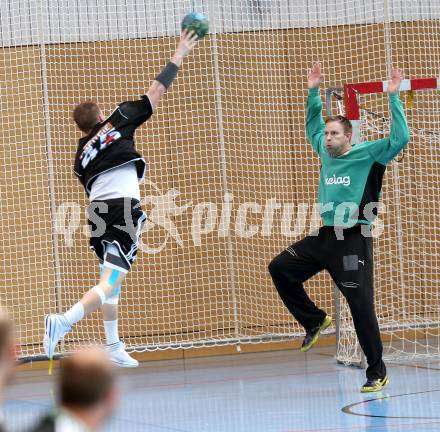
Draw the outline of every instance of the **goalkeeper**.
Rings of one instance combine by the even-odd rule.
[[[388,382],[385,365],[382,359],[382,344],[374,304],[373,277],[373,246],[370,226],[376,215],[382,180],[387,165],[409,142],[409,131],[398,92],[402,78],[399,69],[393,69],[391,79],[388,83],[389,102],[392,120],[389,138],[352,145],[352,126],[349,120],[342,116],[329,117],[324,121],[322,117],[322,103],[319,93],[319,86],[323,79],[320,65],[315,63],[308,77],[308,89],[306,128],[307,136],[321,163],[318,200],[323,226],[315,233],[294,244],[272,260],[269,266],[269,271],[280,296],[288,310],[307,331],[301,349],[305,353],[316,343],[320,333],[331,324],[331,317],[313,303],[304,290],[303,283],[321,270],[327,270],[348,302],[359,342],[367,360],[366,382],[361,388],[361,392],[375,392],[383,388]]]
[[[140,194],[139,183],[144,178],[146,163],[134,146],[134,134],[137,128],[151,116],[170,85],[176,76],[183,59],[195,46],[197,37],[194,33],[184,30],[175,53],[167,65],[152,83],[146,94],[140,100],[121,103],[106,119],[95,102],[84,102],[77,106],[72,115],[79,129],[84,133],[84,137],[80,139],[75,159],[74,171],[83,186],[90,201],[88,211],[91,230],[90,245],[99,259],[101,270],[99,283],[87,292],[73,307],[63,314],[50,314],[45,317],[44,349],[47,356],[52,359],[58,341],[80,320],[98,309],[102,310],[107,347],[112,361],[122,367],[136,367],[139,363],[125,351],[125,345],[120,341],[118,331],[118,302],[122,283],[136,256],[140,232],[146,217],[140,207]]]

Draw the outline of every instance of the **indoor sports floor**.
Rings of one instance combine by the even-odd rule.
[[[389,365],[390,385],[381,393],[363,395],[358,391],[364,380],[364,372],[359,369],[337,365],[333,359],[331,348],[314,348],[309,354],[303,354],[295,350],[164,361],[154,361],[142,364],[137,370],[122,370],[119,382],[121,390],[119,409],[108,424],[104,431],[194,432],[198,431],[221,432],[252,432],[379,431],[440,431],[440,361],[436,360],[429,363]],[[13,431],[25,430],[43,412],[51,407],[53,398],[52,381],[45,371],[26,371],[18,374],[13,385],[9,387],[4,405],[4,412],[8,426]]]

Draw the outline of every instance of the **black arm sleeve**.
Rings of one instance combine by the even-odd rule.
[[[137,127],[143,123],[150,118],[153,113],[153,109],[148,96],[144,95],[140,100],[124,102],[120,104],[118,109],[121,116],[129,122]]]
[[[155,79],[155,80],[159,82],[167,89],[169,88],[172,82],[176,77],[178,72],[178,67],[175,63],[171,62],[169,62],[166,66],[161,72]]]

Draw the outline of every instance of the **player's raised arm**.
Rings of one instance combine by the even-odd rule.
[[[319,93],[319,87],[323,79],[320,63],[313,64],[313,66],[308,76],[308,86],[309,92],[307,100],[306,129],[307,138],[312,145],[315,151],[319,154],[324,140],[324,133],[325,125],[322,116],[322,102]]]
[[[198,36],[192,31],[183,30],[176,51],[170,61],[162,71],[155,79],[148,90],[147,95],[151,103],[153,110],[155,110],[163,96],[177,75],[179,66],[180,66],[183,60],[191,51],[197,43]]]

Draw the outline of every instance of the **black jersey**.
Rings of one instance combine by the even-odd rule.
[[[98,124],[86,137],[80,138],[75,158],[74,171],[89,196],[94,181],[102,173],[131,162],[136,162],[137,175],[140,180],[144,178],[146,162],[134,147],[134,131],[153,114],[153,109],[147,96],[143,96],[140,100],[121,103],[106,120]]]

